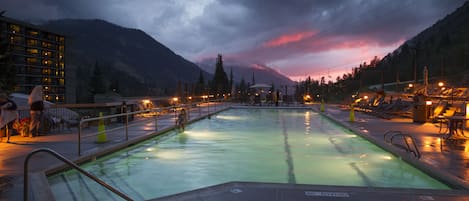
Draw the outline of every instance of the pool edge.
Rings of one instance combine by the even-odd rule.
[[[176,126],[171,126],[133,139],[131,139],[128,141],[102,148],[94,152],[86,152],[81,156],[75,157],[69,160],[71,160],[78,165],[95,160],[98,158],[106,156],[114,152],[134,145],[149,139],[159,136],[172,130],[176,129]],[[31,195],[35,196],[35,201],[51,201],[56,200],[50,187],[47,177],[60,172],[70,169],[68,165],[61,163],[57,163],[47,167],[43,170],[32,172],[31,175],[36,175],[37,179],[34,180],[34,186],[40,186],[43,188],[39,189],[31,188]],[[217,110],[205,115],[193,119],[186,122],[189,124],[207,118],[211,116],[232,108],[232,106],[228,106]],[[50,192],[48,193],[41,193],[43,192]]]
[[[397,156],[406,162],[427,174],[452,188],[459,190],[469,190],[469,183],[461,179],[454,175],[450,174],[422,161],[410,156],[409,154],[403,154],[402,150],[399,149],[364,133],[357,128],[355,128],[351,125],[345,122],[335,118],[329,114],[324,112],[320,112],[317,107],[311,107],[312,110],[349,130],[367,140],[381,148]]]

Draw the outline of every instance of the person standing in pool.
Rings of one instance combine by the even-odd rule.
[[[177,126],[178,126],[180,130],[184,131],[185,127],[185,124],[187,120],[186,117],[187,119],[186,115],[187,117],[185,109],[182,109],[178,116],[177,122]]]

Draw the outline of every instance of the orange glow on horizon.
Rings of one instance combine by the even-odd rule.
[[[283,35],[271,40],[266,42],[263,46],[266,47],[274,47],[283,45],[300,41],[307,38],[314,36],[317,32],[310,31],[306,31],[304,32],[297,33],[291,34]]]

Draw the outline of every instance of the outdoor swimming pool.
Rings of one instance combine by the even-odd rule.
[[[337,125],[326,118],[310,110],[302,109],[231,109],[187,126],[184,132],[171,131],[166,134],[81,166],[92,173],[136,200],[150,199],[231,181],[246,181],[329,185],[438,189],[449,189],[449,187],[351,132]],[[54,195],[61,200],[113,200],[118,198],[94,182],[75,171],[68,171],[48,177]]]

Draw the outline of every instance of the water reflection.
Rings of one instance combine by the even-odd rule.
[[[310,134],[311,129],[311,125],[310,120],[311,122],[311,116],[310,111],[306,111],[304,116],[305,132],[306,135]]]

